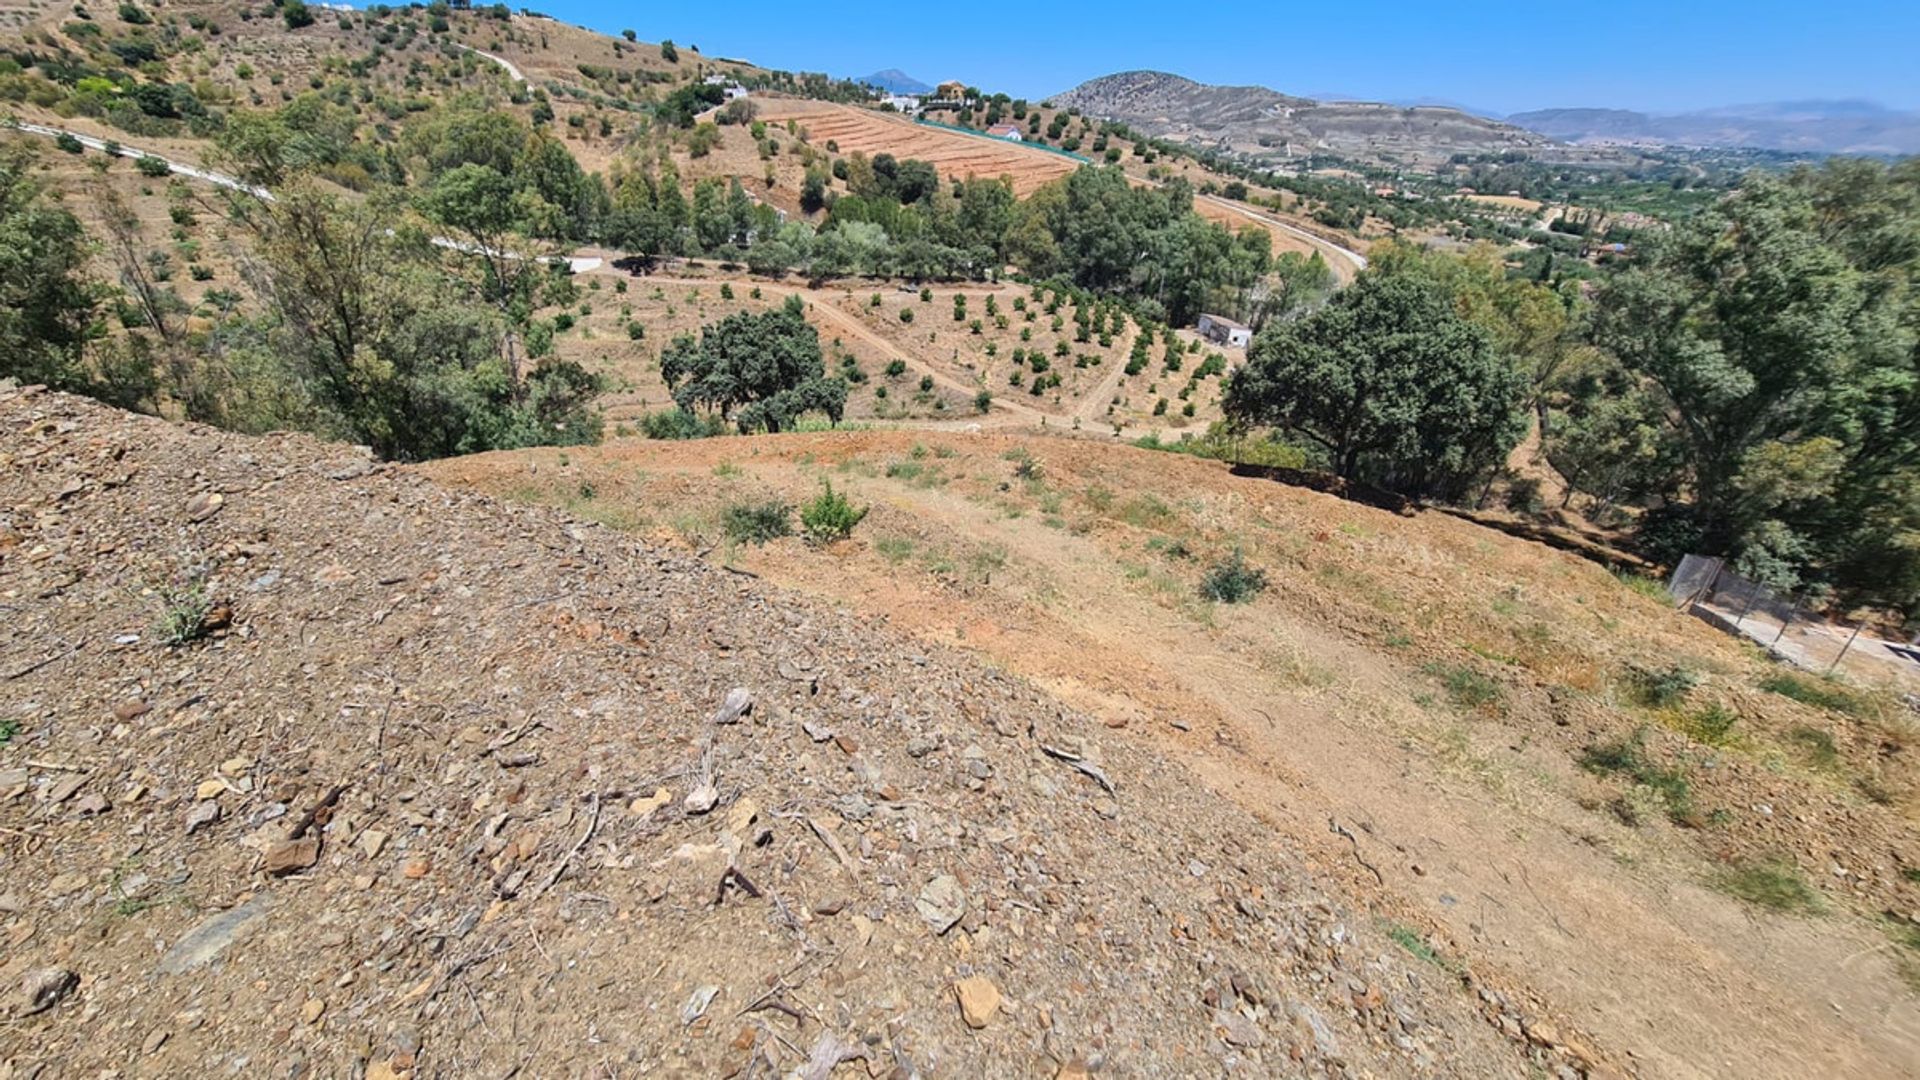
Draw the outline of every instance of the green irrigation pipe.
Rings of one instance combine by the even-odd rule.
[[[1085,164],[1093,164],[1092,159],[1044,144],[1010,140],[972,129],[940,123],[917,117],[913,120],[917,124],[1007,144],[1016,145],[1064,157]]]

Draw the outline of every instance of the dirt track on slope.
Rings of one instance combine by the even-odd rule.
[[[1568,1025],[1543,1037],[1625,1054],[1649,1076],[1899,1076],[1920,1050],[1920,1013],[1873,918],[1880,905],[1917,906],[1896,868],[1920,863],[1910,801],[1893,814],[1834,790],[1825,778],[1739,754],[1717,753],[1695,782],[1730,818],[1701,835],[1662,824],[1625,825],[1606,810],[1615,789],[1572,765],[1578,750],[1645,724],[1608,687],[1623,665],[1681,658],[1705,667],[1756,733],[1805,721],[1798,706],[1749,691],[1753,662],[1712,631],[1652,604],[1581,561],[1437,515],[1410,520],[1276,485],[1231,477],[1213,463],[1061,440],[875,432],[675,445],[618,443],[535,481],[527,465],[552,455],[496,455],[435,466],[435,475],[595,513],[631,512],[622,525],[705,545],[719,538],[690,508],[766,493],[802,501],[824,475],[876,507],[857,543],[824,550],[788,543],[726,552],[740,568],[888,619],[923,639],[972,649],[1123,730],[1147,753],[1165,754],[1314,854],[1316,866],[1375,899],[1379,916],[1434,930],[1441,963],[1464,962]],[[1793,850],[1839,909],[1820,919],[1759,914],[1711,887],[1718,861]],[[1274,595],[1245,608],[1205,608],[1192,601],[1192,564],[1165,555],[1177,539],[1205,557],[1241,542],[1276,576]],[[1531,674],[1505,675],[1499,707],[1450,705],[1435,673],[1477,664],[1471,649],[1519,651]],[[1041,462],[1038,485],[1013,475],[1021,454]],[[562,497],[577,475],[596,487],[594,500]],[[672,532],[649,508],[673,506]]]

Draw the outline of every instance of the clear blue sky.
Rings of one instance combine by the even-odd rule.
[[[1555,106],[1607,106],[1659,111],[1802,98],[1865,98],[1899,108],[1920,109],[1920,0],[1840,0],[1790,4],[1764,0],[1594,0],[1581,4],[1487,0],[1472,4],[1330,0],[1307,4],[1223,0],[1214,3],[1030,2],[809,4],[758,0],[633,5],[597,0],[516,0],[556,17],[611,33],[631,26],[643,40],[697,44],[702,51],[787,69],[856,76],[895,66],[928,83],[949,78],[1036,99],[1098,75],[1136,68],[1160,69],[1215,83],[1255,83],[1296,94],[1333,93],[1384,100],[1441,99],[1503,112]]]

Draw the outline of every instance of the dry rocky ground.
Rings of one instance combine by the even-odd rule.
[[[581,1075],[1566,1075],[1605,1068],[1528,1004],[1400,948],[1258,821],[1155,754],[977,659],[551,510],[511,507],[304,437],[246,438],[124,414],[46,391],[0,389],[0,732],[1,1075],[526,1076]]]
[[[926,643],[966,649],[1088,714],[1147,754],[1191,772],[1211,798],[1238,804],[1361,902],[1378,927],[1415,956],[1471,967],[1482,982],[1551,1001],[1566,1038],[1596,1043],[1645,1076],[1901,1075],[1920,1043],[1920,860],[1914,715],[1891,700],[1813,680],[1787,688],[1835,693],[1831,708],[1773,690],[1780,667],[1581,558],[1436,512],[1407,517],[1231,472],[1219,462],[1027,432],[869,431],[670,442],[615,440],[600,448],[492,454],[435,463],[424,472],[644,536],[876,617]],[[789,537],[760,546],[728,540],[728,508],[810,500],[826,481],[871,510],[850,541],[820,547]],[[1236,549],[1266,574],[1267,590],[1243,605],[1205,603],[1198,587],[1209,566]],[[1673,670],[1692,687],[1650,702],[1648,679]]]

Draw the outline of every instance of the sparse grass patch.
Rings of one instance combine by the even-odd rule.
[[[762,502],[729,504],[722,513],[722,529],[727,538],[735,542],[763,545],[771,540],[792,535],[791,506],[776,499]]]
[[[1631,591],[1651,600],[1670,605],[1674,601],[1663,581],[1625,570],[1618,570],[1614,572],[1615,579]]]
[[[1442,955],[1430,945],[1412,928],[1396,922],[1388,922],[1385,927],[1386,936],[1415,957],[1444,971],[1457,974],[1458,965]]]
[[[1838,748],[1832,733],[1824,730],[1803,725],[1794,727],[1787,732],[1787,739],[1801,751],[1809,766],[1822,771],[1833,771],[1841,764]]]
[[[914,542],[908,538],[896,536],[881,536],[872,541],[874,551],[891,564],[898,565],[911,557],[915,548]]]
[[[1656,797],[1670,820],[1680,824],[1693,824],[1698,818],[1693,802],[1690,783],[1684,771],[1662,767],[1647,757],[1643,729],[1624,739],[1590,746],[1579,755],[1578,762],[1582,768],[1597,775],[1620,775]],[[1634,802],[1615,803],[1615,810],[1630,824],[1637,824],[1641,816]]]
[[[712,474],[717,477],[724,478],[731,478],[743,475],[740,467],[729,461],[723,461],[713,467]]]
[[[1820,910],[1820,896],[1803,878],[1794,863],[1782,856],[1767,859],[1736,862],[1718,871],[1712,878],[1713,885],[1722,891],[1744,901],[1772,911],[1784,913],[1802,912],[1811,913]]]
[[[1504,690],[1497,681],[1465,665],[1437,663],[1425,664],[1421,670],[1426,674],[1440,681],[1455,706],[1476,711],[1496,710],[1504,701]]]
[[[1738,713],[1717,703],[1679,715],[1678,728],[1696,741],[1713,746],[1727,746],[1735,740],[1733,731],[1739,719]]]
[[[1760,680],[1760,688],[1805,704],[1851,716],[1864,716],[1872,710],[1865,697],[1830,679],[1810,677],[1780,670]]]
[[[1158,528],[1172,523],[1176,516],[1174,510],[1151,492],[1132,498],[1120,506],[1117,515],[1121,521],[1139,528]]]

